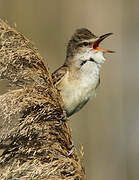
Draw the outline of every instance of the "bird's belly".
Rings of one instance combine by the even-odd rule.
[[[78,86],[73,83],[75,82],[71,83],[70,83],[68,87],[67,85],[65,89],[64,87],[64,91],[61,91],[62,97],[63,97],[64,105],[65,109],[67,113],[67,116],[70,116],[81,109],[88,101],[89,99],[95,95],[95,88],[93,87],[76,87]]]

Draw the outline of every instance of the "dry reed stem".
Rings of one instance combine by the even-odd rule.
[[[0,19],[0,85],[6,84],[6,89],[0,97],[0,148],[1,152],[0,161],[0,180],[15,179],[27,180],[34,179],[32,180],[40,179],[59,180],[63,179],[68,180],[76,180],[85,179],[85,174],[77,154],[76,149],[72,153],[72,147],[71,132],[62,107],[62,101],[58,91],[53,86],[51,75],[48,70],[48,66],[40,55],[37,49],[21,34],[9,26]]]

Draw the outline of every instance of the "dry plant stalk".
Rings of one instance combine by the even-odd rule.
[[[58,92],[54,87],[52,81],[51,74],[49,73],[47,65],[40,55],[37,49],[21,34],[16,31],[0,19],[0,87],[5,84],[7,91],[3,91],[3,93],[0,97],[0,153],[1,151],[0,160],[0,180],[20,179],[22,180],[39,179],[60,180],[64,179],[69,180],[75,180],[86,179],[84,171],[78,156],[76,150],[72,152],[72,145],[71,134],[68,122],[66,119],[62,106],[62,101]]]

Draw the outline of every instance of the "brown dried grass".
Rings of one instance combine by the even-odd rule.
[[[0,158],[0,180],[13,179],[29,180],[32,179],[50,179],[48,180],[59,179],[73,180],[85,179],[85,174],[77,154],[76,149],[71,153],[72,149],[72,145],[71,132],[63,110],[61,97],[53,85],[51,76],[48,70],[48,66],[40,55],[37,49],[31,44],[29,40],[9,26],[0,19],[0,80],[3,84],[4,80],[8,88],[0,97],[0,149],[1,153]]]

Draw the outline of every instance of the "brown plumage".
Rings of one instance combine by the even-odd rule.
[[[100,82],[100,77],[99,73],[101,65],[105,60],[105,59],[103,55],[107,52],[113,52],[109,50],[101,49],[99,46],[100,42],[104,40],[104,39],[112,34],[113,33],[108,33],[103,35],[99,37],[95,36],[90,30],[83,28],[81,29],[77,29],[71,38],[68,43],[67,48],[65,63],[52,74],[53,82],[57,89],[59,90],[63,100],[64,108],[68,117],[77,112],[88,102],[88,100],[95,96],[96,92],[96,90]]]
[[[77,29],[71,38],[68,43],[67,50],[66,54],[67,53],[66,59],[67,59],[73,56],[79,46],[80,43],[86,40],[93,39],[94,37],[94,39],[98,37],[96,36],[92,33],[92,32],[85,28],[80,28],[82,29]]]
[[[54,72],[52,74],[53,83],[56,87],[57,85],[63,78],[68,70],[68,67],[64,64],[63,66],[59,68]],[[59,70],[60,70],[60,71],[59,72]]]
[[[80,43],[86,40],[93,39],[93,38],[97,38],[97,36],[95,36],[92,32],[85,28],[79,28],[81,29],[77,29],[69,41],[67,47],[66,56],[66,60],[72,58],[76,52],[78,48]],[[59,68],[54,72],[52,73],[52,77],[54,85],[58,85],[56,84],[58,83],[62,80],[68,69],[67,64],[67,62],[65,62],[63,66]]]

